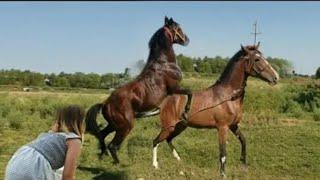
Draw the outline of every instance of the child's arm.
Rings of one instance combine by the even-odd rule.
[[[81,141],[78,139],[68,139],[67,142],[68,149],[66,155],[65,161],[64,168],[62,176],[62,180],[73,180],[74,175],[76,170],[76,163],[81,151]]]

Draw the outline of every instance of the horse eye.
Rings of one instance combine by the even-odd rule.
[[[255,59],[255,62],[259,61],[261,59]]]

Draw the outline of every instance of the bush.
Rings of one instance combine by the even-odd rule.
[[[314,111],[313,115],[313,119],[316,121],[320,121],[320,109],[318,109]]]
[[[8,114],[7,119],[9,123],[9,128],[16,129],[22,129],[23,127],[23,119],[24,117],[22,113],[18,111],[14,112],[12,111]]]
[[[296,101],[292,100],[288,100],[288,101],[283,108],[283,112],[286,113],[287,113],[292,117],[298,118],[302,117],[304,113],[301,107],[301,105],[299,105]]]
[[[318,79],[320,79],[320,67],[319,67],[316,72],[315,77]]]

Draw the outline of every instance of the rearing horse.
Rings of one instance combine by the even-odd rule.
[[[241,121],[243,114],[243,102],[246,83],[248,76],[252,76],[257,77],[274,85],[276,84],[279,77],[278,73],[271,66],[258,49],[259,44],[256,46],[241,46],[241,50],[234,55],[228,63],[224,71],[216,83],[206,89],[194,92],[192,98],[190,111],[188,112],[186,120],[180,120],[187,100],[185,96],[181,95],[176,95],[168,96],[162,103],[160,107],[160,116],[162,129],[160,133],[153,142],[153,166],[158,169],[157,152],[157,148],[160,142],[166,140],[173,153],[174,157],[180,160],[180,157],[172,144],[173,139],[188,127],[201,128],[215,128],[218,130],[219,140],[220,162],[220,171],[222,176],[225,176],[226,150],[226,143],[227,133],[229,129],[237,136],[241,144],[241,159],[242,163],[246,164],[246,143],[245,138],[239,129],[237,124]]]
[[[179,44],[185,46],[189,43],[189,39],[183,32],[179,24],[175,22],[172,18],[168,19],[166,16],[164,26],[155,32],[149,43],[150,53],[146,64],[142,72],[138,75],[136,79],[115,90],[104,102],[93,105],[87,112],[86,120],[87,130],[98,138],[101,150],[100,158],[106,151],[106,146],[104,140],[109,133],[116,131],[116,133],[114,137],[107,147],[110,152],[115,163],[119,163],[117,152],[119,149],[122,142],[130,132],[134,125],[134,119],[136,113],[148,111],[158,107],[161,102],[167,95],[175,93],[180,94],[191,94],[191,91],[186,89],[180,89],[179,83],[182,79],[182,73],[176,62],[176,57],[173,48],[173,44]],[[100,131],[96,121],[97,114],[102,109],[103,116],[108,123],[108,124],[104,129]]]

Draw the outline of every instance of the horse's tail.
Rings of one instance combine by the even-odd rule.
[[[85,122],[86,120],[86,128],[87,132],[91,133],[92,134],[96,137],[99,138],[99,128],[96,120],[97,118],[97,116],[102,107],[103,104],[102,103],[98,103],[94,105],[90,107],[90,108],[87,112]]]

